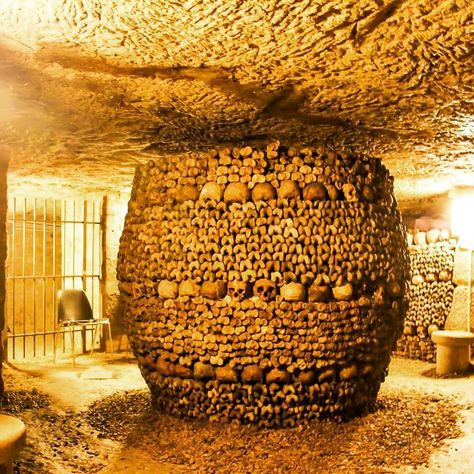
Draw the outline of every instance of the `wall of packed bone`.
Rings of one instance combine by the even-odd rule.
[[[229,148],[179,161],[170,157],[138,167],[121,242],[117,269],[128,333],[141,369],[158,407],[174,415],[275,426],[289,426],[313,417],[351,417],[371,408],[385,373],[406,308],[405,283],[409,271],[405,236],[393,196],[393,181],[380,160],[312,149],[292,150],[275,143],[263,148]]]
[[[432,229],[426,232],[422,231],[408,231],[407,236],[412,276],[409,284],[408,297],[409,304],[404,323],[403,331],[397,343],[395,355],[414,359],[435,362],[436,346],[431,340],[431,333],[436,330],[443,329],[453,301],[454,284],[452,280],[456,240],[451,238],[449,230]]]

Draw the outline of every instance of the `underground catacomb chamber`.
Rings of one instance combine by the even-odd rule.
[[[119,252],[118,275],[125,306],[125,318],[133,349],[158,408],[178,416],[254,422],[264,426],[290,426],[304,419],[329,417],[347,418],[371,409],[386,371],[392,350],[401,329],[406,305],[404,297],[408,263],[404,234],[393,195],[392,178],[379,160],[318,149],[293,150],[275,143],[261,149],[248,146],[228,148],[178,161],[172,158],[147,163],[137,169]]]

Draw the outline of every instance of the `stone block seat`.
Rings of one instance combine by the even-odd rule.
[[[438,375],[454,373],[462,373],[468,371],[470,364],[470,346],[474,341],[474,333],[466,331],[454,330],[439,330],[433,332],[431,336],[433,342],[437,344],[436,361],[436,371]]]
[[[26,428],[23,422],[16,418],[9,416],[0,414],[0,474],[9,474],[13,473],[13,462],[20,450],[24,447],[26,438]]]

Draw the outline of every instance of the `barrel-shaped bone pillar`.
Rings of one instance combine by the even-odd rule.
[[[408,268],[406,241],[393,195],[393,180],[380,160],[317,149],[296,150],[273,143],[264,148],[238,147],[186,158],[162,158],[137,168],[119,252],[118,277],[125,310],[124,317],[132,347],[158,408],[178,416],[258,424],[262,426],[291,426],[312,418],[349,418],[372,408],[403,322],[406,307],[405,290]]]

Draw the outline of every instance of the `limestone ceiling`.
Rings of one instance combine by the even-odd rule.
[[[444,191],[451,183],[474,180],[474,132],[473,3],[469,0],[359,0],[355,1],[307,0],[153,0],[0,0],[0,120],[4,133],[0,135],[0,142],[10,147],[12,180],[20,183],[45,177],[52,182],[64,178],[78,188],[109,188],[129,186],[134,166],[152,155],[201,149],[230,141],[259,142],[277,138],[288,143],[325,144],[381,156],[397,178],[401,198]]]

